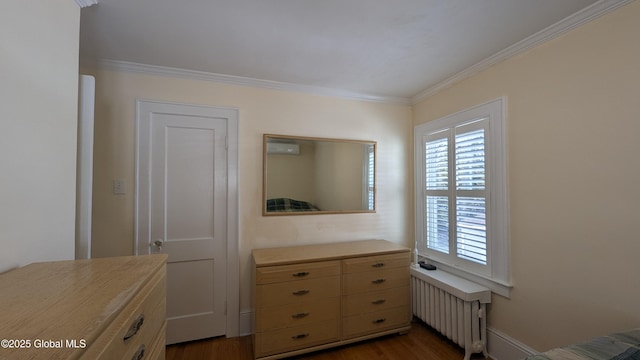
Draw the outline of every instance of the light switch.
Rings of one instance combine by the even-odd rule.
[[[113,194],[120,195],[124,194],[126,193],[125,188],[125,183],[123,179],[114,179],[113,182]]]

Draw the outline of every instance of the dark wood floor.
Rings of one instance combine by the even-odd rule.
[[[407,335],[391,335],[340,347],[288,358],[292,360],[377,360],[425,360],[462,360],[465,352],[458,346],[424,324],[418,322],[413,324],[411,329]],[[222,337],[166,346],[166,360],[191,359],[231,359],[246,360],[253,359],[251,336],[245,336],[229,339]],[[484,359],[483,354],[475,354],[472,359],[477,360]]]

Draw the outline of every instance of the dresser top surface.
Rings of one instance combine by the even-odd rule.
[[[103,329],[144,286],[149,279],[163,267],[167,259],[166,255],[145,255],[84,260],[35,263],[0,274],[0,308],[0,337],[10,339],[27,339],[60,340],[85,339],[88,347]]]
[[[256,267],[290,264],[301,263],[313,261],[319,261],[341,259],[354,257],[407,252],[411,251],[407,247],[384,240],[364,240],[356,241],[295,246],[271,248],[253,249],[252,254]]]

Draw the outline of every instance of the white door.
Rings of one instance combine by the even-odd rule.
[[[227,325],[226,312],[227,230],[227,117],[224,109],[204,108],[214,112],[202,113],[200,106],[190,109],[184,105],[152,103],[139,107],[138,122],[138,253],[165,253],[169,255],[167,269],[167,344],[225,335]]]

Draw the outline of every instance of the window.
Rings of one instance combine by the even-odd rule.
[[[504,145],[504,129],[503,98],[415,127],[416,164],[416,248],[419,255],[447,270],[489,287],[497,293],[508,296],[510,287],[509,279],[508,220],[506,178],[506,159]]]
[[[363,209],[374,210],[375,206],[375,170],[374,166],[375,162],[375,146],[372,144],[364,144],[365,148],[364,177],[363,175],[364,182],[363,187],[364,191],[363,198]]]

